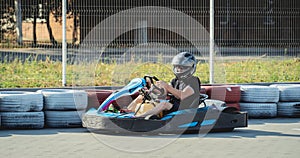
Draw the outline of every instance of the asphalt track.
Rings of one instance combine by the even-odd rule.
[[[36,130],[10,130],[0,129],[0,156],[4,158],[31,157],[40,157],[44,158],[51,157],[70,157],[75,158],[79,157],[116,158],[176,158],[205,158],[209,157],[214,158],[270,158],[299,158],[300,152],[300,118],[276,118],[272,119],[250,119],[248,128],[236,128],[233,132],[201,134],[186,134],[182,135],[174,134],[144,135],[140,135],[101,133],[92,133],[84,128],[66,128],[62,129],[52,128],[48,128]]]

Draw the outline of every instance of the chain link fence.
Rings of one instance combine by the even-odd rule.
[[[169,63],[173,55],[181,51],[189,51],[195,54],[201,63],[208,63],[209,54],[210,0],[142,0],[138,1],[132,0],[67,0],[66,33],[68,66],[93,60],[97,62],[124,64],[131,62],[158,62]],[[215,12],[214,23],[215,55],[214,59],[215,67],[216,83],[227,83],[226,74],[237,76],[242,72],[238,68],[231,70],[226,70],[220,64],[246,60],[279,61],[290,59],[299,59],[300,27],[300,1],[294,0],[215,0],[214,8]],[[62,61],[62,0],[35,0],[31,1],[13,0],[0,0],[0,57],[1,63],[11,63],[17,60],[23,63],[34,61],[46,61],[53,65]],[[32,82],[48,81],[47,75],[33,76],[29,77],[18,76],[20,80],[28,80]],[[93,71],[88,74],[79,74],[80,68],[76,70],[71,68],[67,70],[67,75],[72,75],[76,72],[78,76],[95,75]],[[46,72],[50,74],[57,73],[56,69],[47,70],[48,64],[38,68],[39,73]],[[50,80],[59,83],[55,86],[60,86],[61,79],[58,74]],[[207,73],[200,73],[200,77],[207,78]],[[300,72],[299,68],[295,67],[292,71]],[[274,78],[274,82],[282,80]],[[248,74],[255,73],[249,70]],[[0,73],[4,74],[4,70]]]

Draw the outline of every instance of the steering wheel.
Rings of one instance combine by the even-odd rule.
[[[159,87],[155,85],[154,80],[156,81],[160,81],[159,80],[157,77],[153,76],[145,75],[144,78],[145,79],[147,83],[146,86],[148,88],[149,92],[147,92],[144,90],[142,90],[142,92],[144,95],[146,100],[150,100],[154,99],[154,100],[156,99],[165,97],[165,89],[163,88],[159,88]],[[150,82],[150,85],[149,82],[148,83],[147,80],[148,78]]]

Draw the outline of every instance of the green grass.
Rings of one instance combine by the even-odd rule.
[[[110,64],[100,63],[96,63],[92,64],[75,64],[67,66],[67,86],[119,86],[126,85],[132,78],[139,77],[143,77],[145,74],[157,76],[160,80],[170,81],[173,77],[171,65],[156,64],[150,63],[136,63],[118,64],[114,63]],[[232,84],[262,82],[300,82],[300,59],[294,58],[296,59],[278,60],[249,60],[230,62],[215,64],[215,77],[216,83]],[[0,63],[0,88],[29,88],[62,87],[62,63],[48,60],[44,61],[28,61],[22,62],[16,58],[13,62],[9,62]],[[209,83],[209,63],[201,63],[197,65],[196,76],[200,77],[202,84]]]

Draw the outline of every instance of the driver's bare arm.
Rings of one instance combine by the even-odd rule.
[[[194,95],[194,90],[189,86],[188,86],[182,90],[179,90],[174,88],[170,85],[163,81],[158,81],[156,82],[159,87],[161,87],[165,88],[168,92],[172,94],[177,98],[181,100],[182,100],[192,95],[193,93]]]

